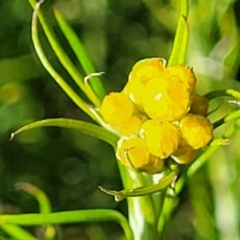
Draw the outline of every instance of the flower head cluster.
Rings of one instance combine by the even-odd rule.
[[[209,143],[213,136],[213,126],[206,117],[208,106],[208,100],[202,96],[195,93],[196,78],[191,68],[183,65],[178,65],[165,67],[166,61],[160,58],[151,58],[142,60],[136,63],[129,75],[128,81],[122,92],[113,92],[106,96],[103,100],[100,111],[102,116],[107,123],[120,132],[121,138],[118,143],[117,156],[121,163],[128,167],[149,173],[154,173],[161,172],[164,166],[165,159],[170,157],[180,164],[185,164],[191,162],[196,156],[197,150],[203,148]]]

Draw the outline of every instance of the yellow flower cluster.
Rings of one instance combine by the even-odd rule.
[[[136,63],[129,75],[128,81],[122,92],[112,92],[104,98],[101,107],[100,112],[105,121],[114,128],[118,130],[120,135],[122,136],[118,143],[117,156],[123,165],[142,171],[153,174],[163,171],[164,166],[164,160],[170,157],[180,164],[185,164],[191,162],[196,156],[197,150],[206,146],[213,137],[213,126],[206,117],[208,106],[208,100],[194,92],[196,83],[196,78],[191,68],[181,65],[166,67],[166,61],[160,58],[152,58],[142,60]]]

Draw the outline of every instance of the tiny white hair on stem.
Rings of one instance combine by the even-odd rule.
[[[40,0],[36,3],[35,8],[33,14],[33,18],[34,20],[37,16],[37,13],[42,3],[43,5],[44,1],[45,0]]]
[[[235,104],[239,106],[240,106],[240,100],[236,101],[238,100],[230,100],[227,102]]]
[[[97,72],[95,73],[91,73],[84,77],[84,82],[87,82],[90,78],[98,76],[102,76],[105,72]]]

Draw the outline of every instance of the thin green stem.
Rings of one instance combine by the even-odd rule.
[[[3,224],[5,225],[1,225],[2,230],[8,234],[10,237],[11,235],[11,239],[22,239],[33,240],[37,240],[37,238],[22,228],[16,225],[8,224]]]
[[[80,210],[60,212],[44,214],[28,214],[10,215],[6,215],[0,216],[0,225],[10,224],[14,224],[24,226],[46,225],[49,224],[62,224],[82,222],[86,222],[113,221],[119,223],[123,229],[126,236],[127,240],[133,240],[133,236],[127,220],[122,214],[114,210],[104,209],[96,209],[92,210]]]
[[[37,16],[40,4],[40,1],[39,4],[37,4],[33,14],[32,21],[32,38],[35,49],[38,55],[40,60],[45,68],[58,84],[64,91],[72,100],[75,104],[79,107],[94,120],[97,121],[94,114],[92,112],[88,106],[79,96],[65,81],[54,69],[51,65],[46,56],[43,50],[40,42],[38,37],[37,20]],[[35,1],[30,1],[33,2]]]
[[[19,182],[15,184],[15,188],[18,190],[23,190],[28,193],[34,197],[35,197],[39,204],[40,212],[43,213],[49,213],[52,211],[50,202],[48,198],[44,192],[40,189],[33,185],[29,183],[21,182]]]
[[[171,215],[172,211],[176,206],[178,202],[178,199],[176,195],[172,196],[169,194],[167,193],[170,191],[175,191],[169,187],[166,191],[165,196],[161,213],[160,217],[158,221],[157,228],[159,236],[162,237],[166,224],[168,221]]]
[[[48,23],[46,18],[40,9],[39,8],[37,14],[44,31],[51,46],[59,60],[64,67],[68,72],[73,79],[83,92],[85,93],[85,87],[84,83],[83,78],[79,71],[73,64],[57,39],[57,38],[50,24]],[[41,6],[40,5],[43,1],[36,3],[36,1],[34,0],[28,0],[33,9],[37,10],[35,8],[37,3],[38,7],[38,8]]]
[[[82,66],[86,74],[87,75],[91,74],[96,73],[96,71],[84,46],[77,35],[69,25],[62,15],[58,10],[58,9],[54,8],[54,13],[57,21],[64,35],[68,41],[75,54]],[[94,91],[98,96],[102,100],[106,93],[101,80],[99,76],[94,76],[93,79],[90,79],[90,84]]]
[[[45,213],[50,213],[52,210],[50,201],[47,196],[42,190],[31,184],[30,183],[18,182],[19,183],[15,184],[15,188],[19,190],[23,190],[33,196],[38,202],[40,210],[40,213],[47,214]],[[51,240],[55,239],[56,232],[53,226],[51,225],[47,225],[44,229],[44,235],[46,240]]]

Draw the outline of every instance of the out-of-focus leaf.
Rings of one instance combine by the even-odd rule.
[[[11,235],[11,239],[24,239],[33,240],[37,240],[37,238],[32,235],[28,232],[19,226],[12,224],[3,224],[5,225],[1,225],[2,230],[8,234],[10,237]]]
[[[189,36],[189,32],[187,19],[188,15],[188,0],[181,0],[180,14],[179,16],[177,28],[175,37],[171,54],[168,62],[168,66],[179,64],[185,64],[186,62],[186,57],[188,45]]]

